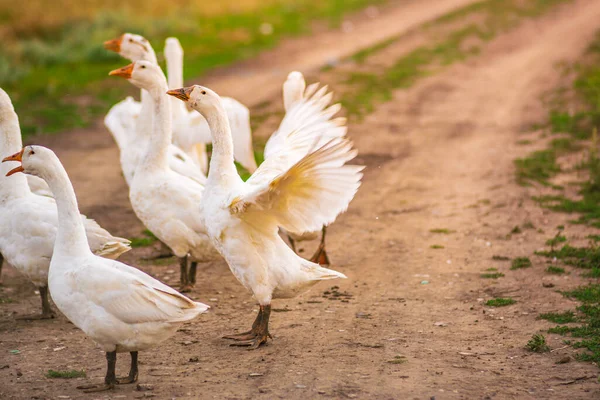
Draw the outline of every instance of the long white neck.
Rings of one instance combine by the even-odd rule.
[[[171,89],[175,89],[183,87],[183,63],[184,53],[179,41],[175,38],[167,38],[164,53],[167,66],[167,75],[168,87]],[[187,109],[184,103],[174,97],[170,98],[171,103],[172,117],[174,121],[180,118],[185,117],[188,113]]]
[[[154,106],[151,95],[145,90],[141,88],[140,100],[142,105],[136,126],[136,137],[140,137],[149,135],[153,124],[153,110]],[[158,65],[156,54],[148,42],[148,50],[139,61],[146,61],[151,62],[156,65]]]
[[[168,169],[168,148],[172,141],[171,107],[170,100],[166,94],[167,88],[166,80],[163,78],[157,80],[154,86],[148,90],[152,97],[154,122],[151,131],[151,135],[146,150],[139,167],[147,170],[164,169]]]
[[[54,255],[61,255],[78,256],[92,254],[87,240],[86,233],[78,207],[76,196],[71,182],[66,171],[56,156],[54,156],[54,162],[51,163],[48,170],[42,177],[48,184],[54,196],[57,205],[58,213],[58,229],[57,236],[54,247]]]
[[[228,118],[222,104],[219,103],[216,109],[206,115],[204,115],[210,128],[213,146],[208,177],[209,181],[214,180],[225,183],[234,180],[240,180],[234,163],[233,150],[233,144],[231,131]]]
[[[11,105],[0,105],[0,159],[9,156],[18,152],[22,149],[22,144],[20,128],[18,118],[14,110]],[[26,177],[23,173],[18,173],[8,177],[5,175],[11,170],[19,165],[15,162],[0,163],[0,202],[27,195],[30,191]]]

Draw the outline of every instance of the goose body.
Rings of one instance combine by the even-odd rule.
[[[39,176],[47,181],[56,199],[59,219],[59,225],[49,272],[48,282],[53,301],[66,317],[99,345],[107,353],[108,367],[104,385],[88,389],[92,391],[110,389],[117,383],[114,370],[117,352],[130,352],[132,356],[132,369],[127,384],[137,380],[137,352],[149,349],[173,335],[181,324],[194,318],[209,308],[205,305],[191,300],[168,286],[131,266],[94,255],[91,251],[85,236],[85,229],[80,217],[75,194],[66,172],[55,154],[49,149],[39,146],[27,146],[20,152],[6,158],[5,161],[21,161],[23,166],[15,168],[10,172],[21,171]]]
[[[39,288],[46,288],[48,280],[48,271],[58,227],[58,219],[55,199],[51,196],[42,196],[32,192],[25,175],[5,176],[9,169],[9,164],[3,164],[0,168],[0,235],[0,251],[7,261],[26,276]],[[17,151],[22,145],[18,119],[9,97],[4,91],[0,90],[0,154],[3,158]],[[128,240],[113,236],[94,221],[79,214],[92,251],[106,257],[115,258],[130,249]],[[50,309],[45,309],[45,317],[50,317]],[[40,292],[44,304],[44,294]]]
[[[341,120],[331,120],[332,115],[339,110],[338,106],[327,107],[331,98],[325,88],[317,91],[317,86],[310,87],[305,97],[289,109],[278,130],[283,140],[281,151],[273,153],[245,183],[237,174],[233,160],[233,147],[229,123],[219,96],[208,88],[197,86],[168,91],[172,95],[186,101],[206,118],[212,132],[213,150],[209,173],[201,206],[201,213],[208,236],[229,265],[232,272],[243,285],[251,291],[260,305],[260,311],[251,331],[227,337],[236,340],[238,345],[248,345],[254,348],[267,341],[271,299],[293,297],[321,280],[345,278],[343,274],[299,257],[278,235],[279,226],[294,232],[313,231],[334,220],[337,215],[345,210],[359,187],[362,167],[343,165],[357,155],[350,142],[340,137],[328,138],[322,132],[332,131],[334,136],[345,131]]]
[[[151,97],[154,105],[154,122],[153,129],[146,152],[139,164],[130,186],[130,200],[135,213],[148,229],[167,245],[180,260],[181,270],[182,289],[188,290],[194,282],[195,272],[191,273],[191,280],[187,272],[187,256],[191,256],[192,261],[208,261],[220,258],[206,234],[197,208],[203,197],[204,186],[173,171],[167,164],[167,149],[171,139],[170,98],[166,95],[167,85],[164,75],[158,66],[146,61],[139,61],[126,67],[111,72],[111,74],[127,78],[135,85],[147,91]]]

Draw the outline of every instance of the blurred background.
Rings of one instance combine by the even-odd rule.
[[[0,0],[0,86],[10,94],[20,117],[23,134],[50,133],[89,125],[96,118],[106,113],[109,106],[136,90],[106,78],[109,70],[127,64],[123,58],[104,49],[102,43],[125,32],[139,33],[150,40],[163,66],[162,50],[166,37],[175,36],[180,40],[185,52],[185,79],[196,78],[208,69],[250,57],[262,50],[273,46],[284,37],[310,33],[314,23],[320,23],[335,27],[340,24],[345,14],[385,0],[222,0],[214,2],[177,0],[20,0]]]

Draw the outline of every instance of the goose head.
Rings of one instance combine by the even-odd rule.
[[[140,35],[130,33],[126,33],[116,38],[105,42],[104,43],[104,47],[108,50],[113,51],[126,58],[134,62],[141,60],[151,60],[155,57],[154,52],[148,40]]]
[[[152,89],[166,86],[166,79],[160,67],[148,61],[138,61],[124,67],[111,71],[108,75],[122,77],[129,80],[133,84],[139,88],[150,91]]]
[[[30,145],[25,147],[20,151],[10,156],[4,158],[1,162],[7,162],[11,161],[20,162],[21,164],[8,172],[5,176],[10,176],[18,172],[22,172],[44,178],[44,174],[48,169],[48,165],[54,165],[56,156],[50,149],[40,146],[34,146]]]
[[[219,95],[210,89],[197,85],[193,85],[193,86],[170,90],[166,93],[188,103],[190,106],[201,114],[206,118],[212,114],[218,112],[223,111],[223,106]]]

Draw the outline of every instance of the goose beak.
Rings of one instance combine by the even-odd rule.
[[[191,87],[186,87],[167,91],[167,94],[175,97],[185,102],[186,102],[190,99],[190,95],[193,89],[193,86],[189,86]]]
[[[122,40],[123,40],[123,35],[122,35],[118,37],[118,38],[110,40],[104,42],[104,48],[110,51],[112,51],[118,53],[120,52]]]
[[[126,79],[130,79],[133,71],[134,65],[133,63],[124,67],[110,71],[109,74],[111,76],[118,76],[122,77]]]
[[[1,161],[3,162],[12,161],[16,161],[21,162],[24,149],[10,156],[6,157]],[[22,165],[19,166],[9,171],[6,175],[7,177],[12,175],[18,172],[23,172],[24,170],[22,166]]]

